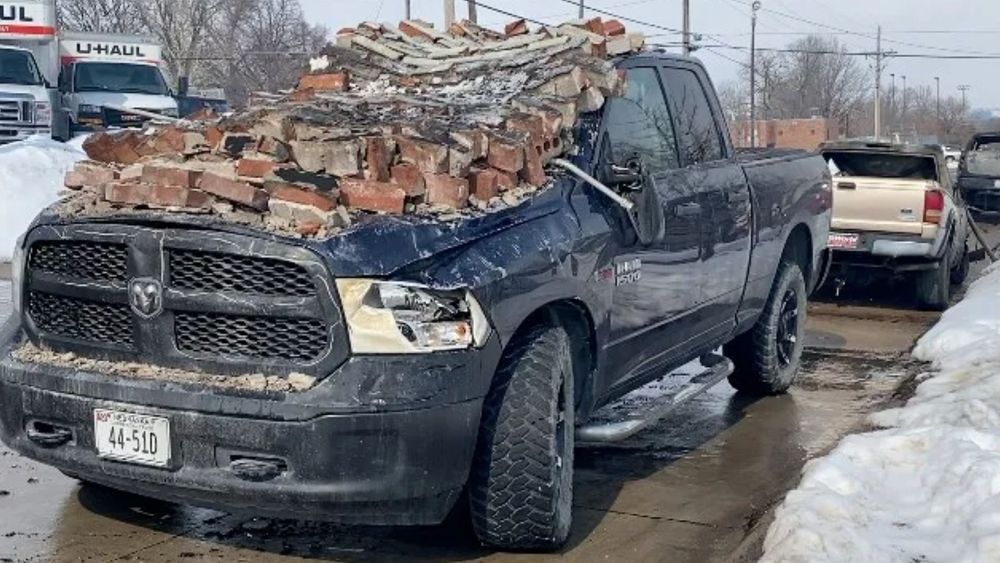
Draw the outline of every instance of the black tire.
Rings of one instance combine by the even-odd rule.
[[[946,309],[949,305],[952,273],[947,252],[938,263],[937,268],[917,274],[916,285],[917,298],[921,306],[927,309],[938,311]]]
[[[950,276],[950,281],[953,286],[960,286],[966,282],[970,269],[970,261],[968,249],[968,245],[967,244],[963,246],[961,258],[958,264],[951,269]]]
[[[478,443],[469,484],[470,509],[474,531],[481,542],[498,548],[512,550],[551,550],[561,547],[568,537],[572,521],[574,417],[573,369],[568,335],[562,328],[550,325],[538,325],[515,337],[503,354],[491,389],[485,401]]]
[[[729,378],[730,384],[741,393],[757,396],[775,395],[785,393],[794,381],[798,373],[804,342],[807,302],[807,289],[801,267],[793,261],[788,260],[781,263],[764,310],[753,329],[735,339],[724,347],[724,353],[734,362],[735,370]]]

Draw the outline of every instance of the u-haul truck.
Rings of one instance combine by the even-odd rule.
[[[53,135],[59,138],[68,136],[67,123],[59,111],[60,94],[54,87],[59,75],[58,42],[54,0],[0,0],[0,144],[25,139],[34,135]]]
[[[63,95],[63,108],[68,114],[74,130],[90,130],[112,127],[127,127],[140,125],[149,118],[122,110],[135,109],[173,117],[178,117],[178,107],[160,66],[162,62],[161,48],[149,37],[65,32],[59,37],[59,56],[62,67],[59,88]]]

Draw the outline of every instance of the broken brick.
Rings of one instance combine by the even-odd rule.
[[[223,137],[223,132],[217,127],[213,127],[206,128],[205,135],[207,144],[210,150],[216,150],[219,146]]]
[[[433,41],[433,38],[429,36],[421,29],[415,25],[416,22],[412,23],[409,21],[401,21],[398,28],[401,32],[412,38],[418,38]]]
[[[228,178],[211,173],[205,173],[201,179],[199,187],[206,192],[227,200],[261,210],[267,209],[268,193],[245,182]]]
[[[298,88],[300,90],[310,89],[316,91],[343,92],[348,90],[350,85],[349,73],[346,71],[338,71],[336,72],[328,72],[320,74],[307,74],[302,76],[299,81]]]
[[[77,164],[74,168],[66,173],[64,185],[68,188],[73,189],[79,189],[84,187],[99,186],[114,181],[118,177],[116,172],[112,169],[104,166],[100,166],[92,163],[83,162]]]
[[[607,36],[616,36],[625,35],[626,29],[622,22],[616,19],[611,19],[603,23],[603,34]]]
[[[300,88],[292,92],[289,96],[288,100],[295,102],[308,102],[312,101],[316,99],[316,94],[315,90],[310,88],[304,89]]]
[[[497,178],[497,185],[501,192],[503,191],[517,187],[519,185],[518,174],[496,169],[492,169],[496,172]]]
[[[184,131],[176,127],[168,127],[161,130],[151,141],[151,145],[157,154],[176,153],[181,153],[185,150]]]
[[[394,184],[381,182],[373,180],[349,179],[343,182],[340,188],[342,202],[347,206],[367,211],[399,214],[403,212],[406,194],[403,189]]]
[[[382,137],[370,137],[365,140],[366,144],[367,178],[387,183],[390,179],[390,166],[392,163],[392,156],[389,150],[388,142]]]
[[[192,208],[208,208],[212,199],[203,192],[176,186],[151,185],[140,183],[127,183],[116,182],[106,185],[104,197],[108,202],[142,206]]]
[[[427,203],[434,205],[446,205],[458,209],[468,207],[469,189],[469,183],[466,179],[453,177],[447,174],[425,174],[426,192],[425,198]]]
[[[425,183],[423,175],[419,168],[415,164],[409,163],[402,163],[392,167],[390,175],[392,182],[402,188],[408,197],[423,195],[425,192]]]
[[[296,232],[301,235],[309,237],[316,236],[320,231],[325,226],[323,222],[317,221],[307,221],[297,225]]]
[[[449,147],[431,142],[412,138],[400,137],[397,141],[400,151],[400,156],[403,161],[412,163],[418,166],[423,173],[443,173],[447,171],[448,148]]]
[[[472,153],[460,147],[450,147],[448,153],[448,174],[455,177],[462,178],[468,175],[473,160]]]
[[[598,88],[588,87],[583,90],[579,97],[577,106],[580,113],[588,113],[597,111],[601,109],[605,102],[605,97]]]
[[[283,182],[267,182],[264,187],[270,194],[271,198],[311,206],[326,212],[332,211],[335,207],[335,203],[333,199],[328,196],[307,188]]]
[[[531,137],[532,142],[537,143],[543,142],[550,134],[547,133],[545,124],[542,118],[538,116],[525,113],[517,113],[508,118],[505,125],[507,130],[516,131],[523,131],[528,133]]]
[[[527,23],[524,19],[517,19],[505,25],[505,34],[508,38],[511,37],[527,34],[529,31]]]
[[[326,224],[333,216],[333,212],[325,212],[315,207],[282,200],[273,199],[268,201],[267,209],[273,215],[270,219],[277,218],[299,225],[315,222]]]
[[[470,152],[473,159],[476,160],[484,158],[488,155],[489,140],[487,134],[481,130],[466,130],[464,131],[454,131],[450,132],[450,137],[457,143]]]
[[[316,141],[293,141],[291,145],[293,157],[300,167],[307,171],[316,173],[325,172],[332,175],[349,177],[359,175],[362,167],[359,158],[359,146],[355,140],[322,142]]]
[[[264,178],[274,170],[276,163],[272,161],[257,159],[250,159],[244,158],[239,161],[237,165],[237,175],[242,177],[255,178]]]
[[[508,137],[503,137],[496,135],[490,139],[490,144],[488,160],[489,164],[496,168],[510,172],[517,173],[524,167],[524,148],[529,139],[526,133],[522,142]]]
[[[174,186],[187,188],[191,188],[195,187],[197,176],[194,170],[171,167],[165,167],[148,165],[143,167],[141,178],[141,182],[156,186]]]
[[[541,161],[542,151],[541,146],[535,146],[525,149],[525,163],[524,167],[520,172],[520,176],[527,184],[538,187],[544,186],[548,180]]]
[[[289,148],[285,143],[271,136],[262,136],[258,142],[257,151],[261,153],[266,154],[272,157],[278,162],[284,162],[288,160],[290,156]]]
[[[470,189],[471,194],[481,201],[488,201],[499,194],[498,174],[495,169],[486,169],[484,170],[476,170],[471,173],[469,177]]]

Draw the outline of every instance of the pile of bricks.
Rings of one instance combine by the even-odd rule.
[[[573,127],[580,115],[601,109],[607,96],[621,95],[625,83],[609,58],[643,49],[643,36],[628,33],[620,22],[597,18],[530,30],[525,21],[510,22],[502,34],[463,21],[442,32],[425,22],[409,20],[394,26],[369,22],[337,33],[337,40],[316,57],[294,91],[256,95],[249,109],[220,118],[209,114],[175,124],[151,123],[145,130],[95,134],[83,145],[90,159],[66,175],[66,187],[73,191],[60,212],[73,215],[112,214],[135,210],[162,210],[215,215],[225,220],[308,237],[329,236],[364,214],[414,214],[445,220],[517,206],[549,184],[548,161],[575,151]]]

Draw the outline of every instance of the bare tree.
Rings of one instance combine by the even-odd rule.
[[[138,3],[121,0],[58,0],[56,5],[58,19],[62,28],[77,31],[108,33],[141,33],[146,31],[139,17]]]
[[[801,118],[817,115],[830,118],[842,119],[860,102],[866,97],[868,89],[868,78],[866,73],[836,38],[817,35],[811,35],[789,44],[789,52],[781,54],[770,69],[774,75],[768,88],[768,97],[774,117]]]
[[[232,0],[133,0],[137,7],[141,24],[157,37],[163,49],[167,72],[175,79],[184,76],[191,76],[198,62],[206,57],[204,50],[206,40],[213,28],[213,23],[220,10]]]

